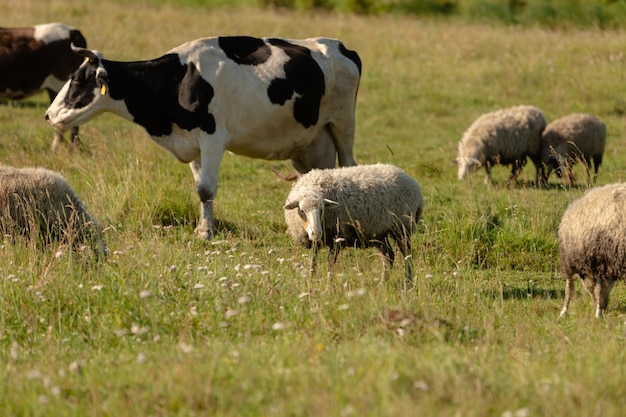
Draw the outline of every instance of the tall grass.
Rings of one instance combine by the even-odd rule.
[[[533,188],[534,168],[530,162],[513,188],[504,187],[508,169],[494,168],[495,188],[485,188],[481,172],[460,183],[450,162],[463,131],[483,112],[524,103],[542,107],[550,120],[574,112],[593,112],[608,125],[607,152],[597,180],[601,184],[624,180],[624,34],[623,30],[555,30],[460,23],[454,24],[396,16],[372,17],[233,8],[82,2],[72,0],[30,1],[0,5],[5,27],[59,20],[81,27],[90,45],[112,60],[150,59],[185,41],[202,36],[229,34],[296,37],[329,36],[341,38],[361,55],[364,70],[358,98],[355,154],[359,163],[394,162],[418,180],[425,197],[425,211],[414,239],[415,284],[406,284],[401,264],[394,268],[388,281],[380,282],[380,262],[372,251],[345,250],[339,259],[334,276],[303,274],[310,253],[293,245],[285,234],[282,205],[291,185],[278,180],[270,168],[289,172],[289,163],[253,160],[225,154],[216,204],[218,235],[209,243],[192,237],[199,206],[190,170],[152,142],[141,129],[117,117],[104,114],[81,128],[84,151],[49,152],[53,132],[42,119],[47,103],[43,93],[20,103],[0,105],[0,161],[18,166],[39,165],[62,172],[103,227],[111,255],[101,262],[88,251],[71,253],[55,246],[43,251],[26,243],[0,245],[0,410],[4,416],[92,416],[423,415],[497,416],[506,415],[620,415],[624,406],[624,319],[626,300],[622,286],[615,287],[605,320],[595,320],[586,295],[574,299],[567,319],[557,319],[565,285],[559,274],[556,232],[564,207],[585,191],[585,186],[567,187],[553,176],[549,190]]]

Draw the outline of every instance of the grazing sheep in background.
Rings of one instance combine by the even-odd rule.
[[[599,167],[602,161],[606,140],[606,125],[602,120],[595,116],[588,114],[572,114],[549,123],[542,134],[540,150],[541,160],[542,182],[547,185],[548,178],[552,170],[557,170],[558,176],[565,175],[568,179],[570,184],[574,184],[574,177],[570,167],[578,161],[584,161],[587,166],[587,176],[589,185],[592,179],[590,171],[592,158],[594,163],[594,170],[593,181],[595,182]],[[546,173],[543,168],[547,169]]]
[[[484,166],[487,172],[485,180],[486,184],[491,185],[491,167],[496,164],[507,165],[512,164],[512,171],[507,181],[507,185],[516,179],[526,163],[527,156],[531,158],[537,169],[536,180],[539,176],[539,149],[541,133],[546,126],[546,118],[541,110],[532,106],[517,106],[486,113],[475,120],[464,134],[458,146],[458,155],[454,161],[458,166],[458,180],[464,179],[468,173],[476,171],[479,167]]]
[[[574,281],[576,276],[580,278],[586,291],[590,294],[596,317],[601,318],[608,305],[610,291],[617,280],[624,277],[626,270],[626,184],[618,183],[592,189],[579,199],[571,203],[565,211],[558,230],[558,235],[560,254],[560,268],[566,280],[565,297],[564,305],[561,312],[561,316],[565,315],[574,292]]]
[[[416,181],[396,166],[384,164],[376,164],[323,170],[315,169],[301,176],[293,186],[284,206],[287,230],[296,244],[313,248],[310,266],[311,271],[315,270],[318,245],[329,246],[328,265],[331,272],[337,257],[341,246],[376,247],[382,255],[384,279],[393,263],[395,254],[390,242],[390,238],[396,241],[405,260],[406,273],[408,280],[412,279],[412,267],[410,238],[423,211],[423,200],[420,188]]]
[[[44,244],[56,240],[69,244],[84,242],[90,244],[96,253],[107,254],[106,245],[102,239],[102,234],[100,226],[90,215],[81,201],[64,178],[58,173],[42,168],[16,168],[0,164],[0,232],[14,236],[22,236],[28,239],[39,237]]]

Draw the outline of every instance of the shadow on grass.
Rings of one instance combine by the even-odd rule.
[[[514,299],[563,299],[565,294],[563,290],[528,287],[517,287],[505,286],[501,292],[497,290],[486,290],[487,294],[494,298],[501,298],[505,300]]]
[[[514,186],[507,186],[505,182],[494,182],[494,187],[499,188],[527,189],[535,189],[539,190],[550,191],[555,190],[564,192],[574,190],[586,190],[592,188],[583,183],[578,183],[571,185],[565,183],[561,183],[557,182],[537,185],[535,181],[527,181],[519,180],[515,182]]]
[[[220,234],[229,235],[238,235],[240,231],[239,227],[236,223],[232,222],[222,219],[218,218],[214,218],[215,225],[216,229],[216,233]]]

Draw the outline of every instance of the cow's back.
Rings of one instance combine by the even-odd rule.
[[[360,76],[360,60],[355,52],[347,50],[339,40],[320,38],[297,40],[277,38],[258,38],[243,36],[197,39],[174,48],[169,53],[177,54],[182,65],[193,65],[198,68],[197,74],[212,87],[214,94],[209,107],[218,124],[222,123],[230,138],[227,148],[235,153],[252,157],[270,159],[288,159],[294,150],[294,144],[299,144],[298,148],[306,148],[330,122],[342,126],[354,124],[354,108]],[[260,141],[258,137],[271,137],[273,142]]]

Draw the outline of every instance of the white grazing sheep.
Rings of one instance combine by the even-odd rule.
[[[532,106],[523,105],[502,109],[484,114],[474,121],[464,134],[458,146],[456,159],[452,161],[458,165],[458,180],[464,179],[468,173],[473,172],[482,166],[486,169],[485,183],[491,186],[491,167],[496,164],[507,165],[512,164],[512,169],[507,184],[515,180],[526,163],[526,158],[530,157],[537,169],[536,180],[539,176],[539,148],[541,133],[546,126],[546,118],[541,110]]]
[[[558,237],[560,253],[560,268],[566,280],[565,297],[564,305],[561,311],[561,316],[565,315],[574,292],[574,279],[579,276],[586,291],[590,294],[596,317],[601,317],[608,304],[610,291],[617,280],[624,277],[626,269],[626,184],[618,183],[590,189],[585,195],[571,203],[565,211],[558,230]]]
[[[107,254],[106,245],[103,240],[100,226],[91,216],[65,179],[58,173],[42,168],[16,168],[0,164],[0,232],[15,237],[22,236],[29,239],[38,237],[45,245],[55,239],[68,244],[82,242],[89,243],[97,254]]]
[[[552,170],[556,170],[558,176],[565,175],[573,186],[574,180],[571,167],[576,161],[584,161],[587,166],[587,173],[588,183],[592,183],[590,171],[592,158],[594,163],[594,170],[593,181],[595,182],[599,167],[602,161],[606,140],[606,125],[602,120],[595,116],[588,114],[572,114],[556,120],[548,124],[542,135],[540,149],[541,160],[542,182],[547,185],[548,178]],[[546,173],[543,168],[547,169]]]
[[[383,280],[394,262],[394,251],[390,242],[390,238],[396,241],[405,260],[406,273],[408,280],[412,279],[412,267],[410,238],[423,211],[423,200],[420,188],[417,182],[396,166],[385,164],[377,164],[329,169],[315,169],[301,176],[293,186],[288,196],[284,207],[287,230],[296,244],[313,248],[310,266],[311,271],[315,270],[317,246],[324,245],[329,247],[328,264],[330,273],[335,263],[341,246],[374,247],[381,252],[383,264]]]

